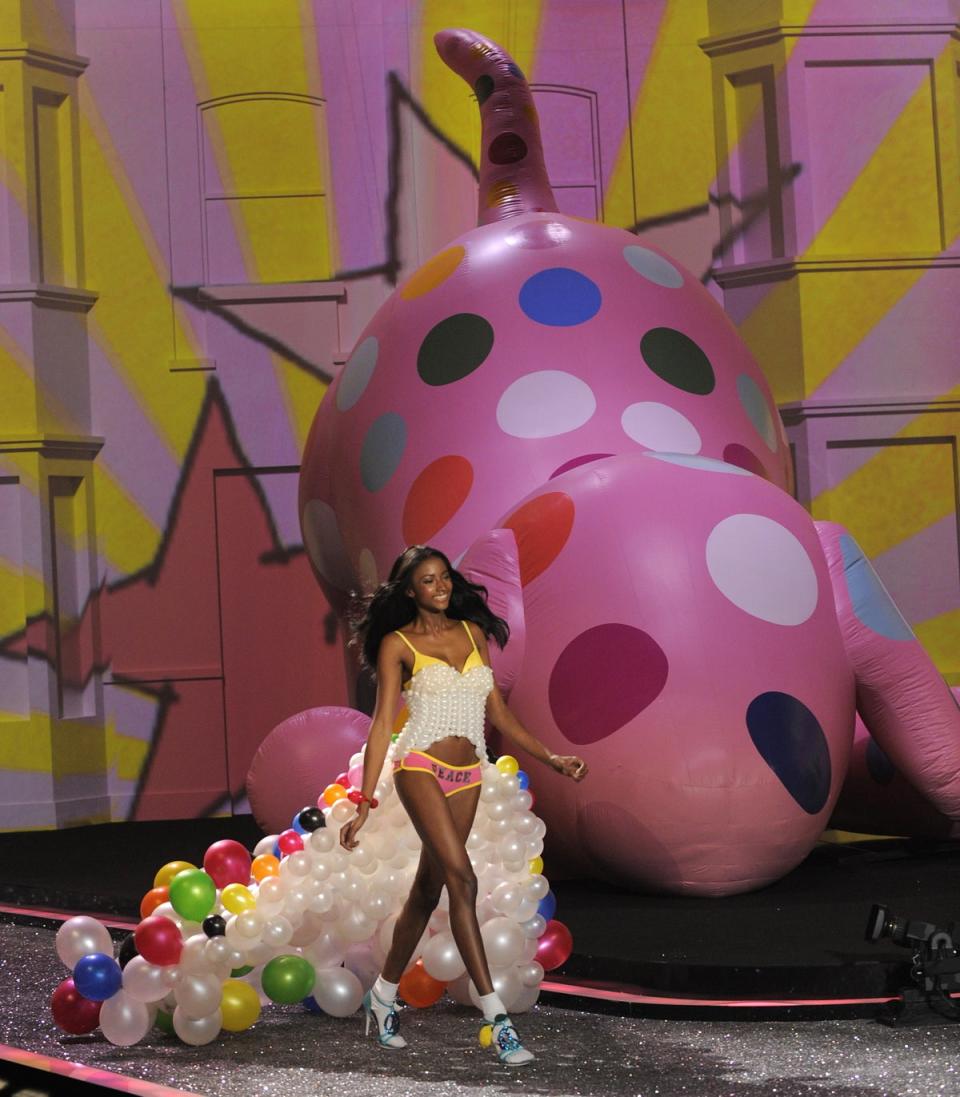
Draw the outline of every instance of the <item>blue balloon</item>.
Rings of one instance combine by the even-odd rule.
[[[295,830],[298,834],[303,835],[308,833],[299,820],[300,811],[298,811],[293,817],[291,824],[291,828]]]
[[[273,856],[279,860],[285,856],[280,849],[279,844],[275,843],[273,850]]]
[[[120,988],[122,980],[122,973],[119,965],[113,957],[102,953],[92,953],[81,958],[77,963],[73,972],[74,983],[77,990],[82,996],[92,1001],[105,1001],[114,995]]]
[[[520,789],[525,790],[529,788],[530,780],[529,776],[524,770],[519,770],[516,775]]]
[[[324,1012],[316,1000],[313,996],[308,996],[302,1000],[302,1004],[306,1010],[312,1013],[321,1014]]]
[[[550,890],[547,894],[540,902],[537,909],[537,913],[541,915],[545,920],[550,921],[554,916],[556,911],[557,903],[554,893]]]

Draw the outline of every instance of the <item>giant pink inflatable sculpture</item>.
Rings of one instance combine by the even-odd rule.
[[[435,36],[440,55],[475,91],[483,118],[478,225],[420,267],[375,314],[317,412],[304,455],[299,502],[305,545],[333,604],[343,607],[350,590],[374,585],[407,543],[434,542],[483,583],[512,624],[514,639],[494,667],[517,715],[555,750],[583,753],[593,770],[587,783],[537,781],[537,811],[546,819],[551,848],[573,868],[646,888],[712,896],[747,890],[774,880],[804,859],[829,819],[847,770],[863,668],[841,630],[833,595],[850,574],[827,562],[815,524],[787,492],[790,460],[780,421],[761,371],[723,311],[690,273],[628,232],[559,214],[544,169],[536,112],[524,75],[501,48],[470,30],[448,30]],[[960,717],[947,691],[923,688],[907,704],[889,703],[873,735],[942,812],[960,820]],[[915,638],[895,634],[927,686],[936,675]],[[856,577],[865,629],[872,619],[861,603],[886,596],[860,569]],[[870,700],[897,692],[896,673],[870,677]],[[917,736],[934,711],[936,732]],[[936,765],[909,759],[936,752]]]

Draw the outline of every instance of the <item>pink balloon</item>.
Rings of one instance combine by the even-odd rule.
[[[277,844],[281,852],[286,855],[303,849],[304,847],[302,838],[299,833],[292,829],[287,829],[278,835]]]
[[[241,844],[235,840],[225,839],[214,843],[208,848],[204,856],[204,869],[213,879],[217,887],[221,889],[232,883],[247,884],[250,879],[251,857],[249,851]]]
[[[541,965],[545,971],[551,971],[564,964],[572,952],[573,944],[572,936],[568,928],[562,923],[556,920],[549,920],[543,934],[539,939],[535,958]]]
[[[262,743],[254,758],[247,776],[246,788],[255,820],[268,833],[280,833],[288,828],[293,812],[304,803],[316,803],[318,792],[329,784],[331,774],[340,772],[345,759],[360,750],[366,739],[371,717],[351,708],[334,706],[325,706],[306,710],[288,718],[272,730]],[[322,800],[317,806],[329,806]]]

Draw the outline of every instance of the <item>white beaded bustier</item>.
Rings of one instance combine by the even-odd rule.
[[[486,760],[484,725],[487,698],[493,688],[494,682],[492,668],[482,663],[476,647],[465,663],[462,672],[442,661],[420,654],[405,638],[401,637],[416,654],[415,671],[403,695],[409,715],[394,745],[393,756],[400,759],[411,750],[427,750],[437,741],[448,736],[458,736],[468,739],[474,747],[479,759]],[[426,664],[417,670],[419,661]]]

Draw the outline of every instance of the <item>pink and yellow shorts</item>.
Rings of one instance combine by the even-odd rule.
[[[453,766],[421,751],[412,751],[394,763],[394,770],[419,771],[432,773],[446,798],[464,790],[478,786],[482,779],[481,767],[479,763],[468,766]]]

